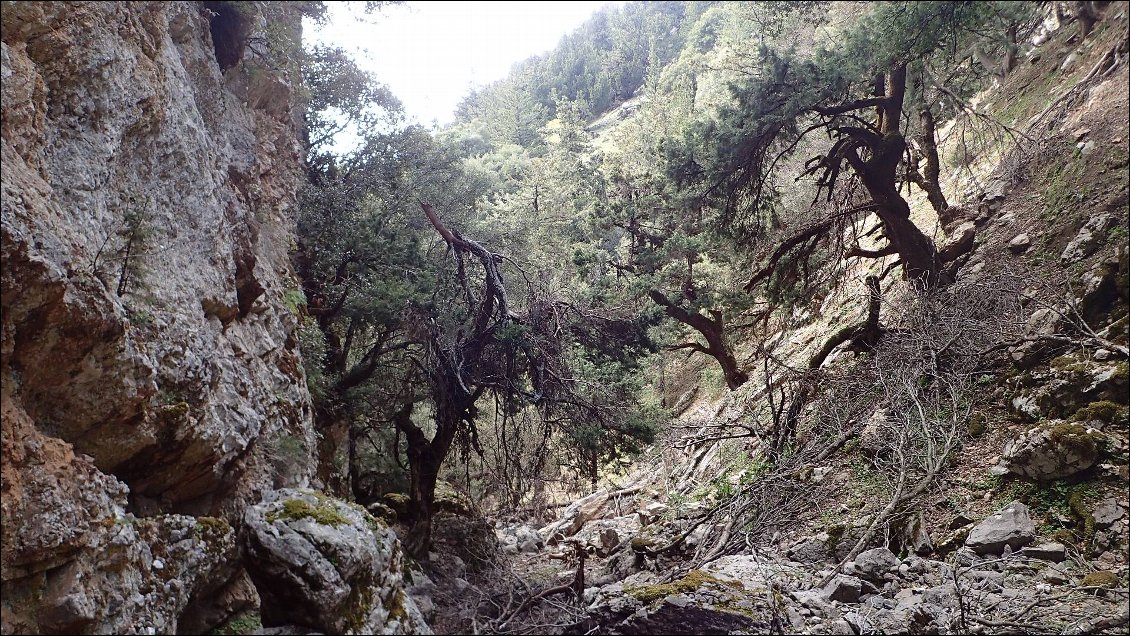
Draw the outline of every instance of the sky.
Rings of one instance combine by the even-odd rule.
[[[485,85],[505,77],[513,64],[554,48],[563,36],[575,29],[602,6],[619,2],[594,1],[542,2],[506,2],[428,1],[388,7],[358,20],[359,3],[330,3],[330,21],[325,27],[306,27],[308,42],[337,45],[351,52],[361,67],[374,73],[403,103],[409,119],[425,125],[451,123],[456,106],[472,87]]]

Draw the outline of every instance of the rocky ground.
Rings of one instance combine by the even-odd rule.
[[[651,499],[654,490],[642,489],[617,501],[608,490],[570,507],[560,519],[538,530],[522,523],[496,527],[501,554],[486,571],[468,572],[461,558],[439,553],[425,569],[432,577],[411,593],[427,597],[423,604],[439,606],[432,623],[441,634],[476,630],[488,633],[795,633],[818,634],[902,633],[1125,633],[1128,617],[1127,564],[1128,515],[1126,497],[1104,498],[1094,512],[1094,525],[1116,547],[1090,558],[1073,546],[1041,537],[1029,506],[1013,500],[978,522],[958,516],[918,554],[873,547],[846,561],[837,558],[837,543],[826,532],[793,538],[709,561],[687,571],[694,540],[677,552],[656,554],[656,538],[689,528],[694,512],[676,514],[668,505]],[[580,595],[576,595],[578,545],[585,553]],[[527,600],[555,587],[563,590],[531,603]]]

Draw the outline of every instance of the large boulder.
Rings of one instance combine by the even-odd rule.
[[[620,545],[639,534],[641,527],[639,515],[634,514],[611,518],[595,520],[586,524],[581,530],[576,533],[575,538],[585,544],[595,546],[600,554],[609,554]]]
[[[858,577],[843,575],[836,575],[823,587],[823,592],[829,600],[846,603],[856,603],[859,601],[862,589],[862,581]]]
[[[1035,526],[1029,514],[1028,507],[1021,502],[1013,501],[998,512],[992,515],[973,528],[966,539],[965,545],[979,554],[1000,554],[1006,545],[1015,550],[1032,542],[1035,537]]]
[[[1126,362],[1113,360],[1093,361],[1090,356],[1076,353],[1056,357],[1050,361],[1048,367],[1031,371],[1018,377],[1016,381],[1018,390],[1013,399],[1013,406],[1033,419],[1044,418],[1069,418],[1080,409],[1098,401],[1108,400],[1124,404],[1130,384],[1130,376]]]
[[[543,537],[550,537],[558,533],[568,536],[574,535],[588,522],[603,516],[605,508],[609,501],[610,493],[606,490],[601,490],[576,501],[565,508],[558,520],[546,526],[540,530]]]
[[[881,582],[891,577],[891,572],[899,566],[899,560],[890,550],[884,547],[880,547],[863,551],[854,559],[854,570],[861,577],[870,581]]]
[[[1006,444],[1002,456],[1002,463],[1010,472],[1032,479],[1045,481],[1069,477],[1092,467],[1098,460],[1102,434],[1081,424],[1054,421],[1030,430]]]
[[[98,472],[90,458],[77,454],[69,444],[38,432],[31,419],[8,394],[14,385],[6,380],[0,384],[0,419],[0,452],[3,456],[0,495],[3,541],[0,545],[0,576],[3,586],[0,633],[177,633],[189,613],[194,620],[199,611],[192,599],[209,596],[237,573],[238,555],[235,533],[229,524],[217,518],[170,515],[139,517],[127,512],[128,488],[114,477]]]
[[[765,580],[736,580],[722,572],[694,570],[681,579],[669,583],[638,586],[615,584],[599,590],[586,612],[583,628],[586,633],[645,634],[701,634],[768,633],[777,619],[784,619],[786,632],[800,628],[799,616],[791,613],[781,618],[773,605],[772,592]]]
[[[244,520],[248,570],[260,594],[262,619],[265,626],[298,625],[326,633],[432,634],[406,589],[402,577],[402,555],[396,535],[380,522],[360,508],[310,490],[286,489],[270,493],[263,503],[248,508]]]

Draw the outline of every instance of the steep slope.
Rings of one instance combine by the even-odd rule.
[[[294,90],[264,44],[280,32],[297,42],[300,16],[281,12],[269,26],[264,16],[232,3],[6,3],[2,17],[3,104],[2,343],[3,417],[3,632],[170,632],[178,629],[210,628],[207,607],[189,601],[224,595],[215,591],[228,584],[227,609],[253,603],[254,592],[240,576],[233,529],[244,508],[273,486],[305,485],[313,439],[309,400],[295,338],[296,318],[285,297],[295,285],[288,260],[302,156]]]

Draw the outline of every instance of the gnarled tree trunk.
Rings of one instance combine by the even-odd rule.
[[[897,169],[906,148],[906,142],[899,128],[906,88],[906,65],[900,65],[887,74],[885,83],[886,93],[881,105],[879,139],[869,138],[860,141],[870,150],[870,156],[864,161],[854,148],[845,157],[861,181],[876,206],[875,211],[883,224],[885,236],[900,258],[908,279],[918,289],[932,288],[941,284],[941,265],[934,242],[911,221],[909,205],[898,190]]]
[[[723,317],[720,311],[713,310],[710,318],[696,311],[692,312],[676,304],[660,291],[654,289],[648,292],[651,299],[664,308],[667,315],[692,328],[699,332],[707,342],[707,346],[692,342],[677,345],[674,349],[687,349],[709,355],[717,361],[722,370],[727,387],[732,391],[748,381],[748,374],[741,369],[725,337]]]
[[[464,415],[466,409],[459,404],[454,404],[443,395],[433,395],[436,400],[436,434],[430,439],[411,421],[412,403],[407,404],[394,418],[395,426],[406,436],[409,470],[409,519],[410,531],[404,542],[406,551],[417,560],[426,560],[431,543],[434,496],[440,469]]]

